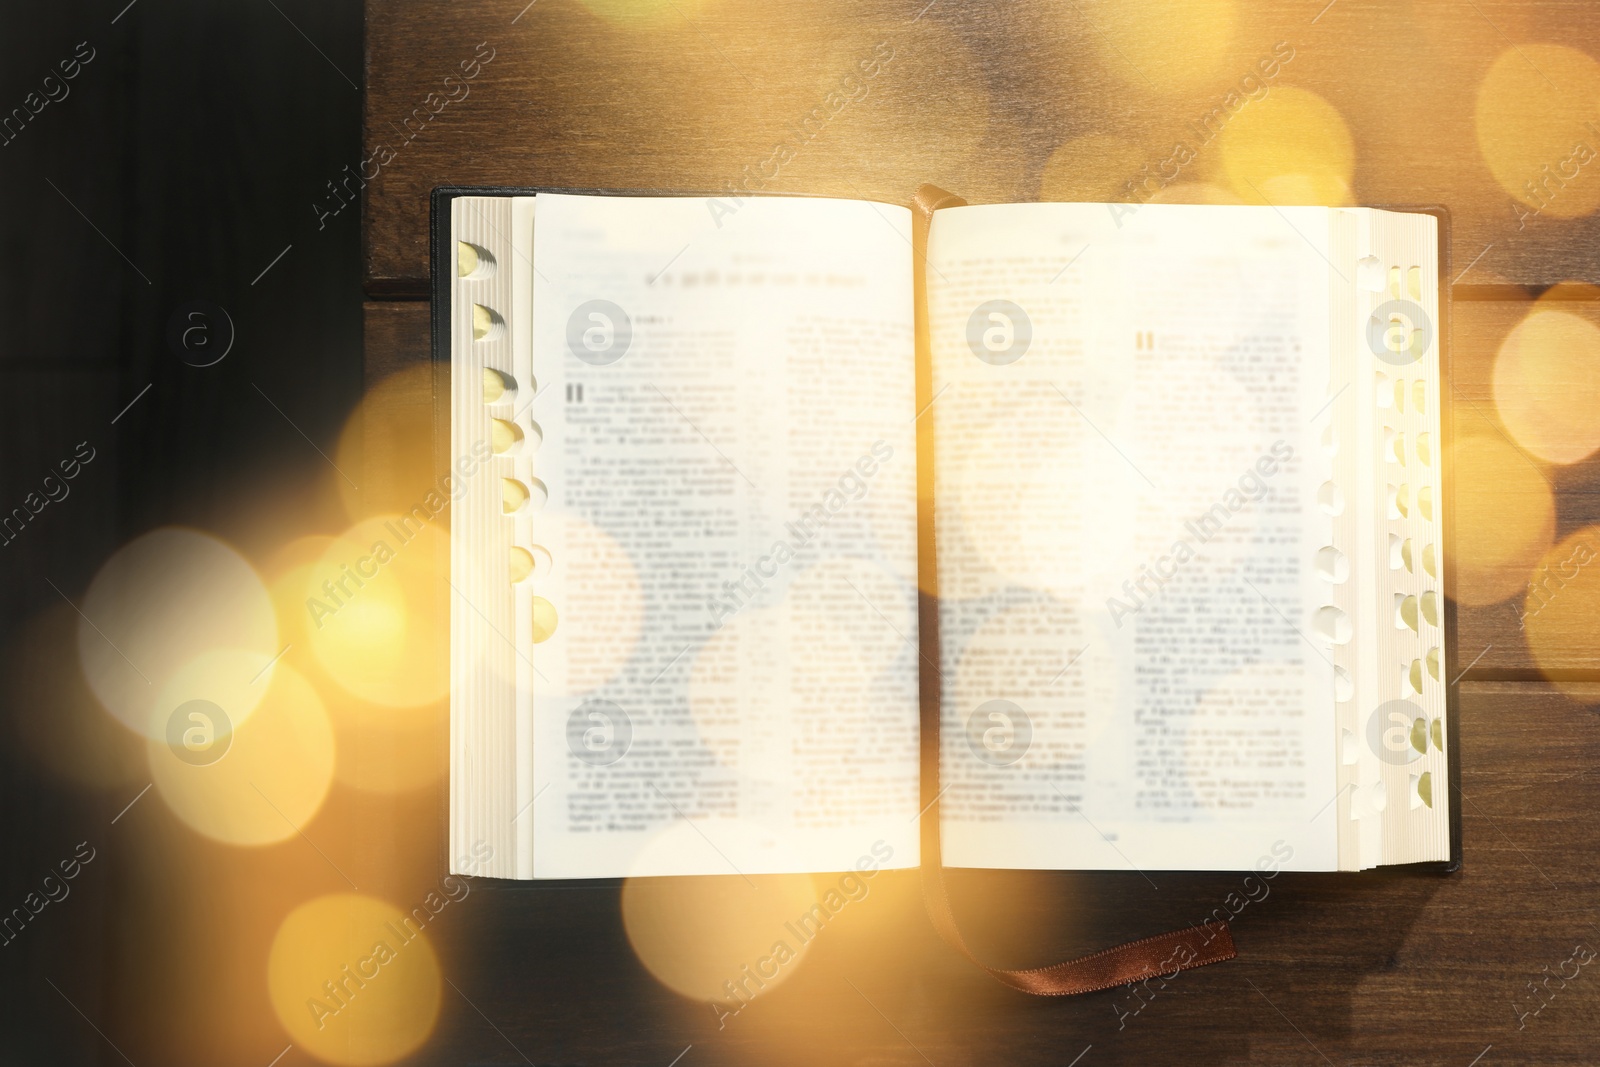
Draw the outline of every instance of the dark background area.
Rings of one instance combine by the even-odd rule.
[[[360,3],[319,0],[139,0],[12,6],[0,35],[0,114],[9,115],[76,53],[94,58],[0,150],[0,479],[0,510],[9,513],[85,441],[95,452],[62,501],[49,503],[0,553],[0,598],[4,645],[77,600],[101,563],[121,544],[160,524],[190,524],[214,531],[244,549],[270,543],[288,521],[283,509],[321,506],[312,481],[323,462],[306,438],[326,446],[361,394],[361,303],[358,212],[352,208],[320,225],[312,204],[328,197],[326,183],[360,159],[363,12]],[[75,788],[42,767],[6,730],[0,750],[0,907],[9,912],[81,839],[92,838],[98,853],[61,907],[47,908],[22,936],[0,949],[0,1064],[124,1062],[74,1009],[104,1022],[137,936],[111,911],[132,856],[119,856],[108,822],[137,790]],[[197,299],[224,308],[236,331],[232,348],[218,364],[198,369],[180,360],[167,342],[167,324],[180,306]],[[9,727],[28,698],[11,675],[0,683]],[[56,642],[62,672],[75,671],[70,643]]]

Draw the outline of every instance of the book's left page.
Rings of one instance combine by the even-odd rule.
[[[450,214],[460,265],[452,295],[452,457],[480,457],[462,477],[452,525],[452,856],[485,839],[497,850],[485,873],[522,879],[737,874],[911,866],[917,864],[918,748],[913,327],[909,210],[857,201],[771,197],[738,201],[541,194],[536,197],[456,197]]]

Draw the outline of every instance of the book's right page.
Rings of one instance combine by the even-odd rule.
[[[1332,543],[1337,502],[1327,498],[1336,440],[1331,315],[1350,313],[1351,272],[1333,265],[1335,228],[1325,208],[1033,204],[960,207],[936,212],[929,231],[927,277],[932,368],[942,730],[942,848],[948,866],[1077,869],[1338,869],[1341,817],[1334,644],[1350,627],[1330,611],[1330,584],[1317,574],[1318,552]]]

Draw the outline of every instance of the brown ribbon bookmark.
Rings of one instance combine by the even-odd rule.
[[[936,546],[932,504],[934,419],[919,416],[917,423],[918,486],[919,630],[924,648],[935,650],[920,657],[920,702],[923,816],[921,839],[925,904],[933,925],[945,941],[1002,984],[1037,996],[1065,996],[1098,991],[1157,975],[1170,977],[1180,971],[1231,959],[1237,956],[1228,924],[1214,921],[1121,945],[1052,966],[1020,970],[999,969],[984,964],[968,949],[952,910],[944,882],[939,830],[940,766],[940,679],[937,666],[938,630]],[[966,205],[964,200],[933,185],[923,185],[915,194],[913,228],[917,411],[925,415],[933,400],[926,288],[928,230],[936,209]]]
[[[1228,924],[1214,921],[1120,945],[1086,956],[1049,966],[1022,970],[1010,970],[991,967],[979,960],[965,944],[948,901],[941,867],[936,856],[931,865],[925,863],[923,877],[925,901],[930,918],[944,940],[1005,986],[1037,996],[1065,996],[1093,992],[1154,976],[1169,978],[1181,971],[1231,959],[1237,955]]]

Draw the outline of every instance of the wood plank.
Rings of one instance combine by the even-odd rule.
[[[352,168],[329,212],[364,190],[365,280],[369,294],[426,296],[428,191],[445,184],[806,192],[906,202],[919,183],[932,180],[977,202],[1127,199],[1140,181],[1209,185],[1249,201],[1448,205],[1453,217],[1454,277],[1469,285],[1538,287],[1568,280],[1600,281],[1592,249],[1599,234],[1600,167],[1572,160],[1577,145],[1599,150],[1600,8],[1587,4],[1489,0],[1462,5],[1277,0],[1232,12],[1234,4],[1143,5],[1020,3],[982,6],[834,0],[792,5],[542,0],[427,6],[369,0],[364,166]],[[631,19],[606,16],[621,9],[646,12]],[[1309,169],[1311,182],[1285,175]]]
[[[366,301],[363,306],[364,349],[365,357],[363,377],[368,390],[391,374],[426,363],[431,359],[430,308],[429,303],[412,301]]]

